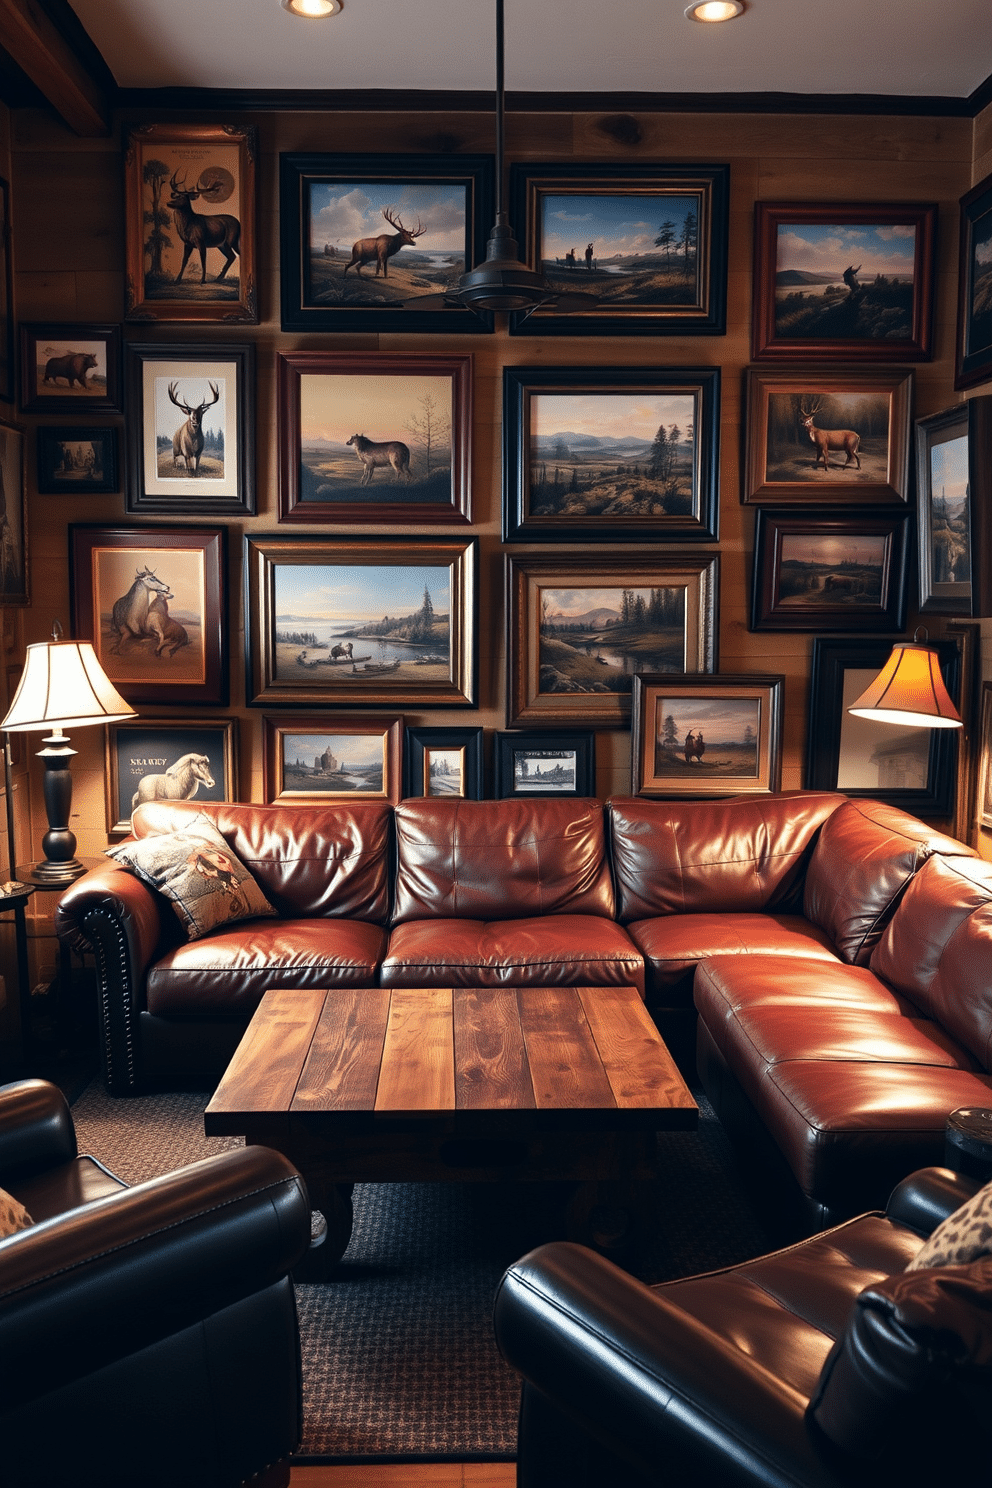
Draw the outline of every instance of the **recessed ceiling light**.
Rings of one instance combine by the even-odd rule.
[[[697,0],[697,3],[691,5],[683,12],[687,18],[700,22],[715,23],[731,20],[742,14],[745,8],[743,0]]]
[[[340,11],[342,7],[342,0],[282,0],[283,7],[292,14],[300,17],[312,19],[329,17]]]

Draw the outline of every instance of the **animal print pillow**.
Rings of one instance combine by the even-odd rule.
[[[10,1194],[4,1190],[0,1188],[0,1239],[6,1238],[32,1226],[34,1222],[22,1204]]]
[[[907,1271],[946,1266],[968,1265],[986,1255],[992,1255],[992,1182],[989,1182],[940,1224],[907,1267]]]
[[[136,874],[142,881],[168,898],[191,940],[199,939],[218,927],[245,919],[278,914],[208,816],[199,814],[184,831],[149,836],[108,849],[106,854]]]

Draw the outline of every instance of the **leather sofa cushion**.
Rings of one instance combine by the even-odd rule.
[[[837,958],[825,933],[798,915],[747,913],[704,913],[674,914],[628,923],[626,928],[631,939],[644,956],[647,994],[662,993],[684,982],[700,961],[713,956],[766,954],[820,958],[836,962]],[[691,988],[686,987],[687,998],[691,998]]]
[[[744,964],[732,957],[714,957],[697,970],[694,983],[694,1001],[700,1015],[715,1033],[727,1021],[746,1021],[754,1009],[770,1006],[803,1009],[810,1018],[823,1009],[841,1007],[897,1016],[916,1014],[914,1005],[881,982],[868,968],[852,968],[834,958],[773,956],[757,952]]]
[[[157,801],[139,806],[132,817],[132,832],[137,837],[186,830],[192,818],[200,814],[209,815],[280,915],[288,918],[335,915],[384,925],[389,915],[389,856],[391,848],[391,808],[387,802],[340,803],[333,806],[249,806],[242,804]]]
[[[248,1021],[269,988],[374,987],[386,942],[386,929],[363,921],[308,919],[252,922],[168,951],[147,974],[146,1010],[158,1017],[189,1020],[234,1019]]]
[[[624,923],[660,915],[718,911],[759,912],[782,907],[799,886],[810,847],[823,823],[846,799],[837,793],[800,792],[709,801],[654,801],[620,796],[608,802],[612,854],[617,887],[618,919]]]
[[[427,798],[405,801],[395,808],[397,859],[393,923],[429,919],[497,920],[564,914],[597,916],[613,920],[614,897],[606,850],[603,805],[590,799],[540,799],[481,802]]]
[[[549,986],[632,986],[644,994],[644,967],[642,958],[622,928],[612,921],[595,917],[564,914],[489,923],[477,920],[456,919],[405,922],[393,928],[379,975],[382,986],[478,986],[490,987]]]
[[[842,960],[857,965],[866,965],[906,886],[923,863],[935,853],[975,857],[971,849],[892,806],[870,800],[848,800],[830,815],[820,830],[806,873],[803,908],[805,915],[829,934]]]
[[[896,912],[873,953],[870,967],[909,997],[926,1013],[947,1028],[988,1070],[992,1070],[992,864],[976,859],[934,857],[925,863],[907,889]]]

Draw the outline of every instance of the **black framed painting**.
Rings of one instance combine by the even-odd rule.
[[[84,323],[57,323],[21,322],[21,408],[30,414],[68,413],[75,415],[120,410],[122,406],[121,366],[121,326]]]
[[[988,175],[960,199],[960,213],[957,345],[955,389],[960,390],[992,379],[992,175]]]
[[[6,402],[13,402],[15,385],[14,368],[14,335],[10,219],[10,191],[8,182],[0,176],[0,399]]]
[[[30,603],[28,561],[26,451],[25,431],[20,424],[0,418],[0,605],[25,606]]]
[[[37,489],[40,494],[110,494],[120,490],[118,448],[120,431],[113,425],[88,425],[80,426],[42,425],[37,428]]]
[[[918,567],[920,613],[981,617],[992,613],[992,395],[978,396],[916,422]]]
[[[589,797],[595,795],[595,735],[591,732],[528,731],[524,732],[500,732],[495,735],[494,774],[494,797],[523,799],[537,797]]]
[[[237,719],[187,718],[161,719],[144,718],[108,725],[106,742],[107,824],[109,835],[128,833],[131,828],[131,815],[138,805],[158,800],[237,801]]]
[[[483,746],[484,732],[481,727],[458,728],[407,726],[404,738],[404,795],[408,797],[456,797],[475,800],[483,798]]]
[[[504,541],[588,542],[715,541],[718,535],[720,376],[719,368],[543,367],[504,367],[503,398]]]
[[[793,631],[850,630],[901,631],[905,626],[907,553],[911,512],[906,508],[887,507],[875,511],[815,508],[758,508],[755,529],[751,629]]]
[[[768,674],[726,674],[677,676],[640,673],[634,676],[631,740],[632,788],[636,794],[666,798],[702,798],[775,792],[780,788],[784,676]]]

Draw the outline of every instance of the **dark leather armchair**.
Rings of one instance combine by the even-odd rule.
[[[8,1488],[176,1488],[232,1488],[247,1481],[269,1488],[289,1482],[283,1461],[299,1442],[301,1401],[298,1329],[290,1271],[310,1244],[310,1207],[302,1179],[282,1156],[259,1146],[229,1151],[129,1189],[91,1157],[78,1156],[72,1118],[60,1090],[42,1080],[26,1080],[0,1087],[0,1186],[18,1198],[37,1223],[0,1242],[0,1481]]]
[[[652,1483],[677,1488],[836,1488],[984,1480],[992,1450],[992,1256],[965,1266],[903,1272],[929,1233],[979,1187],[976,1181],[935,1167],[910,1176],[893,1192],[886,1213],[868,1213],[792,1247],[725,1270],[649,1288],[588,1249],[566,1243],[544,1245],[507,1270],[496,1299],[495,1324],[500,1350],[524,1380],[518,1446],[518,1488],[635,1488]]]

